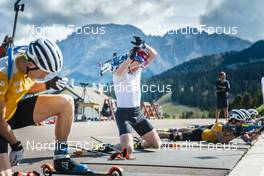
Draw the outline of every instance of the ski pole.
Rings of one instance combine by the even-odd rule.
[[[13,41],[12,42],[13,45],[15,35],[17,22],[18,14],[19,11],[23,12],[24,10],[24,4],[19,4],[20,0],[17,0],[14,6],[15,16],[13,28],[12,37]]]
[[[9,44],[8,51],[7,49],[8,59],[8,67],[7,72],[8,76],[8,80],[10,80],[12,73],[13,56],[13,52],[14,40],[16,28],[17,20],[18,16],[18,12],[21,11],[21,12],[24,11],[24,4],[19,4],[20,0],[17,0],[14,6],[15,16],[14,24],[13,26],[13,30],[12,34],[11,41]]]

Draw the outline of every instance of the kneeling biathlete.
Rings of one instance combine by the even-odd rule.
[[[138,143],[137,144],[136,149],[153,148],[159,148],[161,144],[160,139],[156,131],[146,118],[144,116],[140,109],[141,95],[141,87],[140,82],[141,76],[144,66],[151,63],[157,54],[155,50],[149,46],[145,45],[147,53],[146,52],[144,63],[142,63],[143,59],[138,60],[137,51],[137,47],[134,47],[129,55],[128,54],[129,58],[122,63],[113,73],[113,81],[115,93],[117,101],[117,110],[115,115],[116,123],[118,127],[120,138],[120,143],[121,147],[126,147],[129,153],[132,153],[134,149],[134,144],[132,134],[132,128],[142,137],[143,141]]]
[[[50,73],[55,73],[61,71],[63,64],[63,57],[60,49],[57,44],[47,39],[39,38],[29,44],[26,52],[16,54],[12,65],[7,64],[7,57],[1,58],[0,61],[0,162],[0,175],[12,176],[11,166],[14,166],[20,163],[23,158],[24,149],[21,143],[13,132],[13,130],[21,128],[39,123],[52,116],[57,116],[55,128],[55,132],[56,148],[54,154],[54,166],[57,171],[68,173],[80,174],[89,172],[87,165],[78,164],[71,160],[68,154],[68,148],[67,141],[70,131],[73,119],[74,111],[74,102],[71,96],[63,95],[40,95],[22,99],[27,94],[40,92],[52,88],[58,90],[65,86],[65,82],[60,77],[56,77],[46,82],[37,82],[36,79],[43,79]],[[12,74],[10,78],[8,76],[7,71],[10,66],[12,67]],[[8,144],[10,144],[12,150],[8,157]]]

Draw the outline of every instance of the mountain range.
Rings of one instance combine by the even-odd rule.
[[[162,36],[145,35],[143,31],[136,27],[131,25],[105,24],[93,24],[84,26],[78,31],[71,34],[65,39],[58,42],[64,57],[64,67],[62,75],[72,78],[79,82],[107,82],[111,81],[111,75],[107,74],[101,78],[99,75],[99,70],[98,63],[111,58],[113,52],[117,52],[117,54],[122,54],[130,50],[133,46],[130,42],[133,36],[140,36],[150,45],[158,51],[158,57],[154,62],[143,74],[144,77],[150,77],[161,73],[191,59],[206,55],[221,53],[229,51],[238,51],[248,47],[253,43],[236,37],[223,34],[210,34],[203,32],[196,34],[181,34],[180,32],[172,33],[168,32]],[[87,28],[91,29],[94,31],[91,35],[79,32]]]

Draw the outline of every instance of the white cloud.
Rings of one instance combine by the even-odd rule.
[[[230,0],[170,0],[165,0],[161,1],[157,0],[98,0],[94,1],[84,0],[48,0],[44,1],[30,0],[21,0],[25,5],[25,11],[19,15],[17,31],[17,41],[24,43],[29,41],[37,36],[25,34],[26,25],[49,26],[56,24],[62,27],[70,24],[82,26],[89,24],[103,24],[108,23],[127,24],[131,24],[138,27],[148,34],[160,34],[159,27],[162,26],[165,28],[176,28],[188,26],[197,27],[200,23],[199,19],[201,16],[201,23],[209,25],[224,25],[235,24],[238,19],[240,27],[244,29],[240,31],[241,37],[252,38],[259,38],[263,32],[263,18],[260,17],[260,11],[262,6],[254,2],[264,3],[256,0],[247,1],[254,6],[243,9],[249,5],[243,0],[238,1]],[[14,0],[10,1],[0,0],[1,9],[0,10],[1,23],[0,28],[0,40],[7,34],[11,34],[14,12],[12,12]],[[67,36],[68,33],[64,31],[60,33],[46,33],[47,36],[56,39],[61,39]],[[249,35],[248,31],[256,25],[260,29],[251,29],[256,33]],[[249,14],[253,11],[257,12],[254,14]]]
[[[264,5],[264,1],[254,0],[238,0],[240,1],[234,0],[221,0],[217,5],[213,6],[208,5],[208,12],[201,16],[201,23],[208,25],[215,26],[226,26],[224,27],[237,26],[238,28],[238,36],[254,41],[260,39],[264,39],[264,13],[263,9]]]
[[[40,25],[40,26],[47,25],[49,26],[54,24],[62,25],[75,24],[75,25],[98,24],[99,23],[118,23],[118,24],[132,24],[142,29],[146,33],[158,34],[158,28],[161,25],[166,26],[198,25],[198,17],[203,11],[208,0],[202,0],[200,1],[187,0],[182,2],[181,0],[165,0],[166,1],[146,0],[146,1],[140,1],[140,0],[127,0],[127,1],[122,0],[96,0],[96,1],[78,0],[46,0],[46,1],[21,0],[24,2],[26,7],[24,12],[19,17],[17,37],[19,40],[23,39],[23,41],[33,37],[23,33],[25,32],[26,25]],[[0,9],[0,14],[3,14],[5,18],[3,20],[5,24],[9,24],[9,25],[3,25],[3,26],[10,26],[10,28],[0,27],[2,32],[0,37],[3,37],[4,34],[9,32],[11,27],[9,23],[12,22],[14,13],[12,15],[9,10],[13,8],[13,4],[9,1],[0,0],[1,5],[2,4],[2,8]],[[50,34],[48,36],[59,36],[60,39],[63,36],[67,35],[67,33],[62,34]],[[15,0],[12,1],[15,2]]]

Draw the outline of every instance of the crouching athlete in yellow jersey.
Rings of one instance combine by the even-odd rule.
[[[89,170],[86,165],[78,164],[72,161],[68,154],[68,150],[67,139],[71,128],[74,111],[74,103],[72,97],[65,95],[43,95],[35,96],[23,99],[26,94],[40,92],[50,88],[59,90],[66,84],[60,77],[56,77],[46,82],[38,82],[34,79],[43,79],[50,73],[54,73],[59,71],[62,69],[63,59],[60,48],[53,42],[47,39],[40,38],[30,43],[26,51],[15,55],[12,65],[12,74],[9,78],[7,73],[8,67],[7,57],[0,59],[0,163],[0,175],[12,176],[12,171],[11,167],[17,165],[23,158],[23,154],[24,150],[22,145],[13,132],[14,129],[21,128],[39,123],[52,116],[57,116],[55,131],[56,148],[54,154],[54,168],[59,171],[71,172],[75,174],[86,172]],[[8,157],[8,144],[10,145],[12,149]]]
[[[222,124],[219,122],[218,122],[213,125],[211,125],[205,128],[201,128],[191,129],[187,131],[181,133],[179,132],[176,133],[160,132],[159,135],[161,139],[169,139],[175,141],[203,141],[210,142],[214,143],[221,142],[225,143],[227,141],[219,138],[225,133],[228,132],[227,129],[224,129]],[[235,137],[236,136],[232,135],[231,139],[234,139]],[[230,140],[229,138],[228,141]]]

